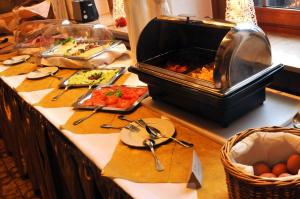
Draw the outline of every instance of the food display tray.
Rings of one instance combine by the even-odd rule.
[[[111,40],[107,41],[107,40],[105,41],[97,41],[99,42],[93,41],[87,41],[87,43],[96,43],[99,45],[105,45],[110,42],[111,42],[108,47],[104,48],[101,50],[87,57],[73,56],[62,55],[52,54],[53,50],[54,51],[62,45],[60,44],[52,47],[46,51],[45,51],[41,54],[43,58],[54,57],[62,57],[70,59],[79,60],[88,60],[95,57],[112,48],[120,44],[122,42],[118,40]]]
[[[106,106],[102,106],[102,107],[97,110],[99,111],[109,112],[124,113],[129,113],[135,110],[142,100],[148,97],[149,93],[148,91],[142,95],[129,107],[124,109],[122,108],[110,107]],[[79,98],[73,105],[74,108],[77,109],[90,110],[94,110],[98,107],[96,106],[88,106],[83,104],[85,100],[90,99],[92,96],[93,91],[99,89],[111,87],[114,87],[112,86],[99,86],[93,90],[89,91],[84,95]],[[122,85],[125,87],[130,88],[148,88],[145,86],[126,86]]]
[[[69,87],[88,87],[92,85],[88,84],[68,84],[69,79],[75,75],[76,75],[83,72],[83,71],[100,70],[98,71],[113,70],[118,70],[118,71],[107,83],[101,84],[103,83],[93,84],[92,87],[99,86],[106,86],[110,85],[116,81],[126,70],[125,71],[125,67],[115,68],[116,67],[112,67],[110,68],[97,69],[85,70],[81,70],[76,72],[60,83],[59,88],[64,88],[68,86]]]
[[[226,127],[232,122],[238,118],[262,104],[265,99],[265,87],[270,83],[271,83],[276,73],[282,70],[283,66],[280,67],[262,76],[237,90],[229,95],[223,96],[215,95],[201,90],[197,90],[189,87],[182,86],[175,82],[155,76],[146,73],[136,67],[130,67],[128,71],[138,74],[140,80],[148,84],[150,96],[151,96],[153,100],[158,100],[163,101],[183,109],[194,113],[195,114],[214,121],[220,124],[221,126]]]

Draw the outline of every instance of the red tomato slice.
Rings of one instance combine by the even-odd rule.
[[[137,88],[136,90],[136,94],[140,96],[144,95],[147,91],[147,88]]]
[[[105,88],[101,88],[99,91],[103,94],[105,95],[110,92],[114,92],[116,90],[112,87],[103,87]]]
[[[95,98],[105,100],[106,99],[106,95],[102,94],[104,93],[100,93],[94,94],[93,92],[92,97],[93,98]]]
[[[93,100],[93,104],[96,105],[101,106],[105,106],[106,105],[106,101],[102,99],[96,98],[94,99]]]
[[[106,101],[105,99],[106,105],[110,105],[115,104],[118,102],[118,97],[117,97],[114,95],[110,96],[106,96]]]
[[[131,90],[127,90],[125,93],[125,90],[122,94],[122,99],[128,99],[137,98],[138,96],[138,95],[132,88]]]
[[[84,101],[83,104],[83,105],[88,106],[93,106],[94,104],[92,99],[88,99]]]
[[[121,108],[126,109],[130,107],[132,105],[131,100],[121,99],[120,98],[116,106],[117,108]]]

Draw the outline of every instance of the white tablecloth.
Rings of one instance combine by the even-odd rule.
[[[87,157],[99,168],[103,169],[105,165],[109,162],[119,141],[119,130],[111,134],[75,134],[67,130],[61,130],[62,133]],[[161,183],[135,183],[127,180],[119,179],[114,179],[115,182],[129,194],[134,198],[148,199],[159,198],[163,199],[176,198],[193,199],[197,198],[197,192],[194,190],[186,189],[186,184],[178,183],[179,184]],[[73,113],[72,107],[50,108],[46,108],[38,106],[33,106],[42,114],[55,126],[58,128],[62,125],[66,123]],[[27,102],[32,105],[38,102],[46,95],[54,89],[46,89],[32,92],[19,92],[19,95]],[[18,75],[20,76],[1,77],[3,81],[11,87],[14,88],[18,87],[25,79],[27,75]],[[127,81],[123,84],[132,85],[145,85],[144,83],[140,82],[135,74],[131,74]],[[120,66],[128,66],[131,64],[131,60],[122,58],[112,64],[113,67]],[[0,67],[0,71],[6,69],[7,67]]]
[[[119,132],[117,131],[111,134],[75,134],[67,130],[60,130],[64,135],[98,167],[101,169],[110,161],[115,148],[119,141]],[[193,199],[197,198],[197,191],[185,188],[187,184],[163,183],[135,183],[127,180],[119,179],[114,179],[115,182],[129,194],[134,198],[148,199],[159,198],[163,199],[176,198]],[[213,137],[218,133],[216,141],[219,141],[220,139],[224,141],[223,137],[228,137],[235,133],[234,129],[227,130],[225,129],[223,134],[219,127],[214,126],[216,125],[205,122],[201,122],[201,119],[186,113],[178,111],[176,108],[170,107],[164,104],[156,107],[162,111],[167,112],[193,126],[200,129],[202,128],[203,132],[208,132],[207,135]],[[280,111],[284,116],[280,117],[280,121],[275,124],[280,125],[285,121],[291,118],[293,114],[297,111],[297,100],[284,100],[278,99],[275,101],[267,97],[264,107],[260,108],[270,107],[272,111],[264,111],[259,114],[265,117],[264,113],[276,115],[276,111],[281,110]],[[66,123],[73,113],[72,107],[52,108],[46,108],[35,106],[35,108],[43,114],[52,124],[58,128],[62,125]],[[19,95],[23,97],[29,104],[33,104],[39,101],[53,89],[47,89],[33,92],[20,92]],[[1,77],[10,87],[15,88],[23,82],[26,76],[24,75],[18,75],[20,76]],[[131,74],[125,84],[132,85],[144,85],[144,83],[140,82],[135,74]],[[130,60],[122,58],[113,63],[112,66],[128,66],[131,64]],[[0,71],[6,69],[6,67],[0,67]],[[277,102],[279,109],[276,110],[276,104]],[[242,126],[235,123],[239,128]],[[152,105],[155,109],[155,104]],[[245,120],[244,117],[240,120]],[[287,99],[287,97],[281,99]]]

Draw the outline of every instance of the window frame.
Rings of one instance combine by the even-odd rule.
[[[266,31],[278,32],[285,33],[300,34],[300,10],[296,10],[280,8],[260,7],[255,7],[256,15],[258,23],[258,25],[264,29]]]
[[[256,15],[258,23],[258,25],[264,29],[266,31],[285,33],[298,34],[300,34],[300,10],[286,9],[282,8],[260,7],[255,7]],[[213,12],[213,17],[217,19],[225,19],[226,1],[227,0],[211,0],[212,4]]]

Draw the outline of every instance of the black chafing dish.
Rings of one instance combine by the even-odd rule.
[[[137,65],[129,68],[130,71],[138,74],[140,80],[148,84],[150,94],[154,100],[158,99],[183,108],[215,121],[225,126],[237,118],[249,111],[262,104],[265,99],[265,86],[271,82],[275,73],[282,69],[284,65],[272,63],[271,50],[269,40],[261,29],[255,26],[248,24],[241,24],[237,25],[225,22],[219,22],[211,20],[190,20],[190,18],[161,16],[150,21],[143,30],[140,36],[137,47]]]

